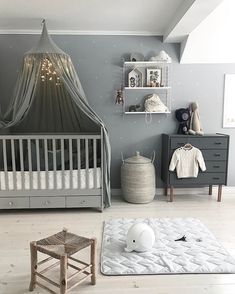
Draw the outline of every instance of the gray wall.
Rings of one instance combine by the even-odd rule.
[[[223,86],[224,86],[224,73],[235,73],[235,64],[205,65],[179,65],[179,45],[173,44],[163,44],[160,38],[154,37],[119,36],[61,36],[57,35],[52,37],[58,45],[71,56],[73,62],[90,103],[106,124],[109,131],[112,148],[112,188],[120,188],[120,178],[121,152],[127,157],[132,156],[137,149],[145,156],[150,157],[154,149],[157,155],[156,166],[158,176],[157,183],[159,188],[162,184],[159,178],[161,151],[161,133],[174,133],[178,127],[174,117],[174,110],[181,107],[187,107],[189,103],[195,101],[199,103],[201,119],[204,131],[208,133],[223,132],[231,135],[230,141],[229,178],[229,185],[235,186],[235,156],[233,152],[235,145],[235,129],[222,129]],[[122,82],[122,61],[124,57],[128,58],[130,52],[141,52],[148,58],[161,50],[166,50],[173,60],[171,77],[172,89],[172,114],[166,115],[162,114],[152,115],[152,124],[146,124],[144,115],[126,116],[121,115],[122,110],[120,106],[115,105],[115,90],[119,88]],[[11,96],[21,62],[23,54],[34,46],[38,39],[37,35],[0,35],[0,102],[4,110]]]

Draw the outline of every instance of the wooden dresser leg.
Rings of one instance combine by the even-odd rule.
[[[29,289],[29,291],[33,291],[35,288],[36,284],[36,280],[37,264],[37,249],[36,242],[34,241],[30,243],[31,262],[31,279]]]
[[[173,202],[174,194],[173,188],[174,190],[173,186],[170,186],[170,202]]]
[[[168,194],[168,186],[165,186],[164,189],[164,195],[167,196]]]
[[[212,195],[212,190],[213,186],[211,185],[209,185],[209,191],[208,195]]]
[[[218,188],[218,195],[217,202],[221,202],[222,192],[222,185],[219,185]]]

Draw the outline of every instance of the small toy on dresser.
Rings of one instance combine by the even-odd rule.
[[[201,126],[199,111],[198,104],[197,102],[194,102],[190,104],[190,109],[191,115],[189,127],[188,133],[192,135],[204,135],[204,133]]]
[[[177,120],[179,123],[178,129],[177,132],[179,134],[188,134],[189,129],[190,113],[190,109],[188,108],[180,108],[175,111],[175,115]]]

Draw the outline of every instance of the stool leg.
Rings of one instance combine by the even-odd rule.
[[[30,247],[31,261],[31,279],[29,289],[29,291],[33,291],[35,288],[36,284],[36,280],[37,264],[37,249],[36,242],[34,241],[30,243]]]
[[[91,252],[90,261],[92,266],[91,267],[91,275],[92,273],[91,280],[91,284],[94,285],[96,284],[96,244],[97,242],[95,238],[91,240],[93,240],[93,241],[91,245]]]
[[[67,254],[65,254],[61,256],[60,261],[60,294],[65,294],[67,290],[67,265],[68,261],[67,258]]]

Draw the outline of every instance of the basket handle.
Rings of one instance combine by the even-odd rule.
[[[155,160],[155,149],[152,154],[151,162],[152,164]]]
[[[122,151],[121,154],[122,162],[124,165],[124,159]]]

